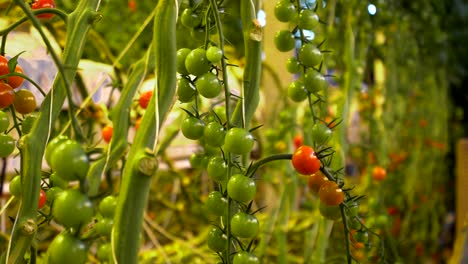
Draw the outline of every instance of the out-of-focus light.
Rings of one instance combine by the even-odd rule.
[[[303,33],[306,39],[311,40],[313,40],[315,37],[315,33],[313,31],[307,30],[303,30]]]
[[[262,27],[264,27],[266,24],[266,14],[264,10],[259,10],[257,14],[257,19],[261,26]]]
[[[369,4],[367,10],[368,8],[368,13],[371,15],[375,15],[377,11],[377,9],[375,5],[373,4]]]

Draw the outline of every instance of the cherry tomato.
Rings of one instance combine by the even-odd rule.
[[[240,251],[235,254],[233,260],[232,264],[259,264],[260,262],[259,258],[254,254],[249,252],[244,251]]]
[[[338,206],[329,206],[325,204],[322,202],[320,202],[319,207],[319,211],[322,216],[330,220],[334,220],[333,221],[337,220],[341,218],[341,214],[340,207]]]
[[[98,220],[94,227],[96,231],[99,235],[106,236],[110,236],[114,222],[112,218],[102,218]]]
[[[327,177],[323,175],[321,171],[317,171],[317,172],[313,174],[308,177],[308,185],[310,189],[313,193],[318,194],[320,188],[324,182],[328,181],[328,179]]]
[[[177,83],[178,85],[177,93],[179,101],[183,102],[184,103],[192,101],[195,98],[196,90],[194,86],[188,79],[184,78],[180,78]]]
[[[383,181],[386,177],[386,171],[383,167],[379,166],[374,166],[372,172],[372,178],[376,181]]]
[[[6,131],[8,128],[10,124],[9,118],[6,112],[0,111],[0,133]]]
[[[15,94],[13,88],[8,84],[0,81],[0,109],[2,109],[8,107],[13,104],[15,96]]]
[[[0,56],[0,76],[3,75],[5,75],[9,73],[8,59],[5,57],[1,55]]]
[[[187,56],[191,51],[190,49],[186,48],[182,48],[178,50],[176,54],[177,66],[177,72],[178,72],[183,75],[189,75],[189,73],[186,68],[185,65],[185,61]]]
[[[78,190],[74,189],[67,189],[57,195],[55,199],[54,204],[52,208],[52,215],[57,222],[68,228],[74,227],[75,228],[88,223],[92,218],[94,214],[93,206],[91,202],[87,196]]]
[[[56,171],[59,176],[68,181],[81,180],[85,178],[89,168],[89,161],[87,156],[81,144],[75,141],[71,140],[66,140],[57,147],[55,151],[52,152],[51,161],[51,166],[52,170]]]
[[[228,130],[226,134],[225,139],[224,147],[225,151],[240,155],[249,153],[253,149],[254,143],[254,138],[250,132],[242,128],[235,127]]]
[[[20,175],[17,175],[10,181],[9,186],[9,190],[10,194],[16,197],[20,197],[20,196],[22,192],[22,188],[21,177]]]
[[[47,197],[46,192],[42,189],[40,189],[38,204],[38,209],[40,209],[44,207],[47,201]]]
[[[315,29],[319,23],[319,18],[317,14],[312,10],[308,9],[302,9],[300,13],[298,19],[298,27],[302,29],[311,30]]]
[[[357,242],[362,243],[367,243],[368,241],[368,232],[363,230],[361,230],[357,232],[353,235],[353,237]]]
[[[313,93],[316,93],[325,90],[328,86],[328,82],[323,75],[314,69],[310,68],[310,70],[309,68],[304,76],[305,89],[306,88],[309,92]]]
[[[107,196],[101,200],[99,204],[99,211],[103,217],[109,218],[113,218],[117,205],[117,198],[114,196]]]
[[[136,0],[129,0],[128,3],[128,7],[131,12],[135,12],[137,9],[137,7]]]
[[[254,215],[248,214],[244,212],[239,212],[234,215],[231,220],[231,231],[234,236],[241,238],[253,238],[258,234],[259,228],[259,223],[257,219]]]
[[[320,50],[314,45],[310,43],[307,43],[302,46],[299,52],[298,57],[300,62],[307,67],[313,67],[319,64],[322,60],[322,54]]]
[[[300,72],[300,66],[299,62],[298,62],[296,57],[292,57],[288,59],[286,63],[286,68],[289,73],[296,73]]]
[[[292,159],[292,163],[297,172],[304,175],[310,175],[316,173],[320,168],[320,161],[317,156],[313,148],[309,146],[303,145],[296,150],[293,154]]]
[[[200,76],[199,76],[195,83],[196,88],[199,94],[206,98],[213,98],[219,95],[222,90],[222,86],[217,76],[211,72],[207,72]]]
[[[208,145],[216,147],[220,147],[224,144],[226,132],[225,133],[224,128],[219,122],[215,121],[212,121],[214,122],[210,122],[205,128],[204,131],[204,135],[205,141]]]
[[[188,73],[192,74],[196,76],[200,76],[205,73],[209,71],[211,67],[211,62],[207,59],[205,50],[201,48],[199,48],[192,50],[186,57],[185,62],[185,66],[188,72]]]
[[[211,192],[210,192],[206,201],[205,200],[205,205],[209,213],[219,216],[225,215],[224,214],[228,206],[228,202],[227,198],[222,195],[219,191],[213,191]]]
[[[216,252],[220,252],[224,251],[227,244],[227,238],[226,234],[224,234],[222,230],[221,230],[217,227],[213,227],[209,232],[207,236],[207,243],[209,248]]]
[[[293,34],[288,30],[280,30],[275,34],[274,41],[275,46],[278,50],[282,52],[286,52],[291,50],[294,49],[295,45],[295,40]]]
[[[226,162],[225,161],[222,157],[212,157],[209,161],[207,167],[207,173],[209,177],[215,181],[220,182],[224,182],[227,178],[227,171],[228,167]]]
[[[245,176],[241,174],[233,174],[228,181],[227,187],[228,195],[233,199],[240,202],[247,202],[251,201],[254,197],[256,193],[256,185],[254,179]]]
[[[321,145],[325,144],[329,141],[332,136],[333,131],[326,125],[322,123],[317,123],[315,124],[314,124],[311,130],[311,134],[313,141],[319,145]]]
[[[301,102],[307,99],[308,98],[308,94],[307,90],[306,90],[303,82],[299,80],[298,80],[291,82],[288,86],[288,91],[287,89],[288,97],[295,102]]]
[[[201,23],[201,18],[198,14],[193,12],[191,9],[188,8],[184,10],[181,15],[181,24],[188,28],[194,28],[200,25]]]
[[[55,199],[58,195],[59,193],[63,192],[63,189],[59,187],[54,186],[54,187],[49,188],[46,193],[46,200],[48,204],[51,204]]]
[[[153,94],[153,91],[146,91],[142,93],[141,94],[139,98],[138,102],[141,108],[146,109],[150,101]]]
[[[284,22],[288,22],[293,20],[297,14],[295,5],[293,4],[288,0],[281,0],[276,3],[274,11],[275,16],[279,21]]]
[[[113,131],[113,127],[111,125],[107,125],[102,129],[101,134],[101,136],[104,141],[108,143],[110,142],[112,137]]]
[[[8,83],[12,88],[16,88],[20,86],[24,82],[24,78],[20,76],[9,76],[8,79]],[[16,73],[24,74],[24,72],[22,68],[18,65],[16,65],[15,70]]]
[[[0,157],[2,158],[7,157],[11,154],[12,154],[15,148],[15,140],[10,135],[6,134],[0,134]]]
[[[303,136],[299,134],[295,135],[293,139],[293,143],[295,147],[295,149],[296,149],[303,145]]]
[[[208,156],[204,153],[194,153],[189,157],[189,161],[190,163],[192,168],[199,169],[204,169],[207,167],[209,160]]]
[[[24,89],[21,89],[15,93],[15,95],[13,105],[17,113],[26,114],[32,113],[36,108],[37,104],[36,98],[32,92],[28,90]]]
[[[193,116],[188,116],[188,117],[184,119],[182,123],[181,128],[182,133],[186,138],[194,140],[201,138],[203,136],[205,125],[203,121]]]
[[[102,261],[105,262],[109,260],[111,256],[111,244],[109,243],[104,243],[100,245],[99,246],[97,252],[97,258]]]
[[[34,10],[42,9],[43,8],[56,8],[55,3],[53,0],[36,0],[32,3],[31,8]],[[53,17],[55,15],[52,13],[43,13],[45,14],[41,14],[37,15],[38,18],[45,19],[49,19]]]
[[[207,49],[206,54],[208,60],[213,63],[217,63],[220,62],[223,57],[223,53],[221,49],[215,46],[212,46]]]
[[[72,264],[81,264],[86,263],[87,259],[87,249],[86,244],[71,234],[66,232],[62,232],[61,234],[57,235],[54,239],[50,244],[47,251],[48,259],[47,263],[54,264],[61,264],[65,263]]]
[[[45,158],[49,166],[52,167],[51,160],[52,154],[57,148],[60,145],[67,140],[68,140],[68,137],[63,135],[60,135],[50,140],[45,150]]]
[[[331,181],[325,181],[321,186],[319,190],[319,196],[322,203],[329,206],[336,206],[340,204],[344,201],[345,196],[343,191],[335,182]]]

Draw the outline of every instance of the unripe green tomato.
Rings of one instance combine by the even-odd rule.
[[[17,175],[10,181],[9,186],[9,190],[10,194],[14,196],[19,198],[21,195],[22,189],[21,176],[19,175]]]
[[[46,193],[47,195],[46,194],[47,203],[50,204],[54,201],[57,196],[63,191],[63,189],[59,187],[52,187],[48,189]]]
[[[206,73],[210,70],[211,66],[211,62],[207,59],[205,50],[201,48],[197,48],[197,49],[192,50],[187,56],[185,60],[185,66],[188,72],[196,76],[200,76],[205,73]]]
[[[357,242],[363,243],[367,243],[368,241],[368,232],[363,230],[361,230],[357,232],[353,235],[353,237]]]
[[[326,89],[328,86],[328,82],[322,74],[313,69],[308,69],[305,75],[304,76],[305,87],[308,91],[312,93],[316,93]]]
[[[207,49],[206,54],[208,60],[213,63],[217,63],[220,62],[223,56],[223,53],[221,49],[215,46],[212,46]]]
[[[274,43],[277,49],[282,52],[286,52],[291,50],[294,49],[295,45],[295,40],[293,34],[288,30],[279,30],[275,35],[274,39]]]
[[[314,124],[311,130],[311,132],[312,140],[316,143],[320,145],[326,144],[331,138],[332,136],[333,131],[326,125],[322,123],[317,123],[315,124]]]
[[[220,122],[221,123],[223,124],[227,122],[226,111],[226,110],[225,106],[218,106],[213,109],[213,110]]]
[[[209,213],[213,214],[217,216],[221,216],[225,213],[228,206],[228,202],[227,198],[222,195],[219,191],[211,191],[213,192],[209,193],[208,197],[205,203],[205,206]]]
[[[68,181],[64,180],[64,178],[58,175],[57,172],[53,172],[49,177],[49,180],[52,186],[56,186],[61,188],[62,189],[66,189],[68,186]]]
[[[4,158],[10,156],[8,155],[12,154],[15,148],[15,140],[10,135],[6,134],[0,134],[0,158]]]
[[[254,144],[254,138],[250,132],[242,128],[235,127],[230,129],[226,132],[224,147],[225,151],[240,155],[246,154],[250,152],[253,148]]]
[[[7,114],[3,111],[0,111],[0,132],[3,132],[7,130],[10,124],[9,118]]]
[[[341,211],[339,206],[329,206],[321,202],[320,201],[319,210],[320,214],[324,217],[330,220],[337,221],[335,220],[341,219]]]
[[[319,18],[317,14],[312,10],[308,9],[302,9],[300,13],[298,19],[298,27],[302,29],[308,30],[312,30],[316,28],[318,26],[319,22]]]
[[[229,179],[227,186],[228,195],[233,199],[239,202],[243,202],[245,203],[251,201],[255,197],[256,191],[256,185],[254,179],[245,176],[241,174],[233,174]]]
[[[291,82],[288,86],[288,97],[295,102],[301,102],[307,99],[308,95],[308,93],[305,88],[303,82],[299,80],[298,80]]]
[[[227,171],[228,167],[226,162],[225,161],[222,157],[214,157],[209,160],[207,167],[207,172],[209,177],[215,181],[220,182],[225,181],[227,178]]]
[[[97,252],[97,258],[102,261],[107,261],[110,259],[111,255],[111,244],[109,243],[106,243],[99,245]]]
[[[191,9],[186,9],[182,12],[181,17],[181,24],[188,28],[194,28],[200,25],[201,23],[201,18],[198,14],[194,13]]]
[[[305,43],[301,48],[298,55],[298,58],[301,63],[307,67],[313,67],[319,64],[322,60],[322,54],[320,50],[314,45],[310,43]]]
[[[76,228],[83,225],[88,223],[92,218],[94,214],[93,206],[91,202],[87,196],[78,190],[74,189],[68,189],[58,194],[54,201],[54,204],[52,208],[52,215],[55,221],[61,224],[67,228]]]
[[[184,78],[180,78],[177,83],[178,85],[177,93],[179,101],[183,102],[184,103],[192,101],[195,97],[196,91],[195,87],[188,79]]]
[[[205,125],[203,121],[193,116],[188,116],[188,117],[184,119],[182,123],[181,128],[182,133],[186,138],[194,140],[201,138],[203,136]]]
[[[216,252],[221,252],[225,250],[225,246],[227,242],[227,236],[217,227],[213,227],[209,232],[207,236],[207,243],[209,248]]]
[[[235,254],[233,260],[233,264],[259,264],[260,262],[259,258],[254,254],[249,252],[244,251],[240,251]]]
[[[206,72],[197,79],[195,83],[196,88],[199,94],[206,98],[213,98],[217,96],[221,93],[222,87],[221,83],[216,75],[210,72]]]
[[[60,145],[67,140],[68,140],[68,137],[63,135],[60,135],[50,140],[45,150],[45,158],[49,166],[52,167],[52,159],[51,159],[53,152],[55,152],[57,149],[59,145]]]
[[[97,233],[102,236],[110,236],[112,230],[113,224],[114,223],[112,218],[102,218],[98,220],[94,227]]]
[[[186,48],[182,48],[178,50],[176,54],[176,60],[177,72],[178,72],[183,75],[188,75],[189,73],[187,70],[185,66],[185,61],[187,56],[191,51],[190,49]]]
[[[99,204],[99,211],[103,217],[109,218],[113,218],[114,216],[117,205],[117,199],[115,196],[109,195],[102,199]]]
[[[244,212],[238,212],[232,217],[231,222],[231,231],[234,236],[241,238],[253,238],[258,234],[259,228],[259,223],[257,219],[254,215],[248,214]]]
[[[218,147],[223,146],[225,137],[226,131],[225,133],[224,128],[219,122],[215,121],[212,121],[214,122],[211,122],[205,127],[204,132],[205,143],[211,146]]]
[[[61,143],[52,153],[51,160],[51,166],[52,170],[56,171],[59,176],[68,181],[81,180],[85,178],[87,174],[89,167],[89,161],[84,149],[81,144],[73,140],[67,140]]]
[[[292,57],[287,60],[286,65],[287,71],[294,74],[300,72],[300,65],[296,57]]]
[[[276,3],[274,11],[275,16],[279,21],[284,22],[288,22],[293,20],[296,15],[296,8],[294,4],[293,4],[288,0],[281,0]]]
[[[22,122],[21,127],[23,135],[24,134],[28,134],[32,128],[33,125],[39,115],[38,113],[34,112],[27,116],[26,116]]]
[[[48,264],[61,264],[65,263],[70,264],[82,264],[86,263],[87,259],[87,249],[86,244],[74,236],[68,233],[61,233],[55,237],[53,241],[51,242],[47,251],[48,257]]]
[[[206,168],[209,161],[209,160],[208,156],[204,153],[194,153],[190,156],[189,161],[190,163],[192,168],[199,169],[204,169]]]

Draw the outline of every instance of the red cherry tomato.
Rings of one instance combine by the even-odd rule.
[[[13,88],[8,84],[0,81],[0,109],[2,109],[8,107],[12,104],[13,104],[15,96]]]
[[[316,173],[320,168],[320,161],[315,152],[313,148],[309,146],[304,145],[300,147],[294,152],[294,153],[292,157],[292,163],[297,172],[304,175],[310,175]]]
[[[32,3],[31,7],[34,11],[35,10],[46,8],[56,8],[54,0],[36,0]],[[45,14],[41,14],[37,15],[38,18],[47,19],[48,19],[52,18],[54,14],[52,13],[43,13]]]
[[[22,82],[23,84],[24,78],[20,76],[9,76],[8,79],[8,83],[12,88],[16,88],[20,86],[21,86]],[[15,70],[16,73],[19,73],[24,74],[23,69],[18,65],[16,65]]]
[[[386,171],[383,167],[379,166],[375,166],[372,171],[372,176],[375,181],[383,181],[386,177]]]
[[[40,191],[38,205],[38,209],[40,209],[44,207],[46,203],[47,199],[46,193],[42,188]]]
[[[294,143],[295,149],[296,149],[303,145],[303,136],[299,134],[295,135],[297,136],[294,136],[293,141],[293,145]]]
[[[142,93],[138,101],[141,108],[146,109],[152,96],[153,92],[151,91],[147,91],[143,93]]]
[[[112,137],[113,131],[113,127],[109,125],[107,125],[102,129],[101,134],[102,138],[105,142],[109,143]]]
[[[6,57],[0,55],[0,75],[4,75],[9,73],[8,60]]]

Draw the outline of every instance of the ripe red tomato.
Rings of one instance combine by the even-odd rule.
[[[313,148],[309,146],[304,145],[300,147],[294,152],[294,153],[292,157],[292,163],[297,172],[304,175],[310,175],[316,173],[320,168],[320,161],[315,152]]]
[[[54,0],[36,0],[32,3],[31,8],[34,10],[42,9],[43,8],[56,8]],[[38,18],[47,19],[48,19],[52,18],[54,14],[52,13],[43,13],[45,14],[41,14],[37,15]]]
[[[141,94],[140,97],[138,101],[141,108],[146,109],[152,96],[153,92],[151,91],[146,91]]]
[[[321,186],[319,190],[319,196],[322,203],[329,206],[336,206],[340,204],[344,201],[345,196],[343,191],[335,182],[331,181],[325,181]]]
[[[13,104],[14,98],[15,97],[13,89],[9,84],[2,82],[0,82],[0,109],[2,109],[8,107],[12,104]]]
[[[295,147],[295,149],[296,149],[303,145],[303,136],[299,134],[295,135],[293,139],[293,143]]]
[[[386,177],[386,171],[383,167],[379,166],[375,166],[372,171],[372,178],[376,181],[383,181]]]
[[[107,125],[102,129],[101,134],[102,139],[106,142],[109,143],[112,137],[113,131],[113,127],[111,125]]]
[[[42,188],[40,191],[38,205],[38,209],[40,209],[44,207],[46,203],[47,199],[47,197],[46,193]]]
[[[9,76],[8,79],[8,83],[12,88],[16,88],[20,86],[21,86],[22,82],[23,84],[24,78],[20,76]],[[16,65],[15,70],[16,73],[19,73],[24,74],[24,72],[22,68],[18,65]]]
[[[313,174],[308,177],[308,185],[310,189],[313,193],[318,194],[319,191],[322,184],[328,181],[328,178],[325,176],[319,171]]]

